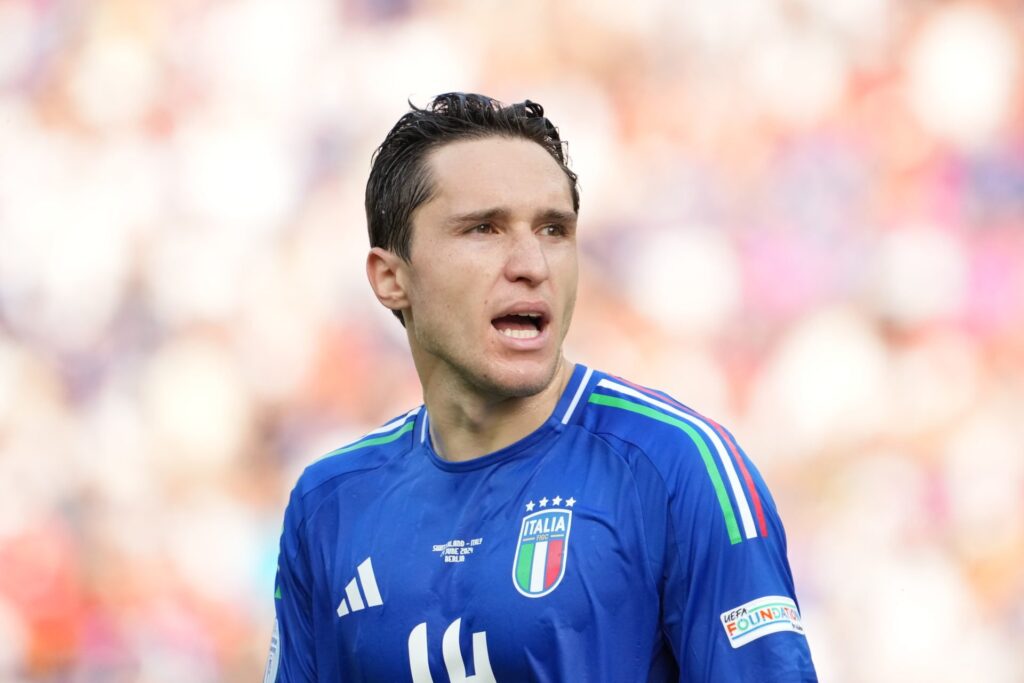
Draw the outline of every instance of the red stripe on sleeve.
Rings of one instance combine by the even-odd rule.
[[[614,376],[620,381],[650,396],[664,401],[709,423],[728,446],[733,458],[740,470],[747,487],[749,495],[754,506],[760,530],[762,536],[767,537],[768,533],[761,501],[751,476],[735,443],[718,423],[696,412],[668,396],[631,382],[623,378]]]
[[[723,440],[729,447],[735,461],[740,469],[747,486],[749,494],[754,506],[760,530],[763,537],[767,537],[768,534],[762,504],[751,476],[737,447],[734,442],[719,424],[707,418],[702,418],[709,422],[719,434]]]

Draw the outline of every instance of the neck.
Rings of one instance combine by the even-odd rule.
[[[523,397],[504,397],[487,395],[454,378],[440,379],[424,384],[424,399],[429,415],[430,434],[435,451],[446,460],[457,462],[471,460],[501,449],[525,437],[543,424],[553,411],[572,374],[573,364],[562,357],[550,383],[537,394]]]

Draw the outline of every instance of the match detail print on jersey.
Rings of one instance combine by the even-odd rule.
[[[532,500],[525,506],[528,512],[536,507],[538,511],[526,515],[523,519],[514,557],[512,577],[514,585],[521,595],[531,598],[541,598],[556,589],[565,574],[572,515],[571,507],[577,502],[572,498],[565,500],[556,495],[553,499],[543,498],[535,504]]]
[[[694,413],[683,410],[631,387],[602,378],[598,384],[598,388],[609,390],[615,394],[593,392],[589,399],[589,403],[633,412],[676,427],[686,434],[696,446],[703,461],[721,509],[731,544],[735,544],[767,534],[762,518],[760,503],[752,483],[748,480],[748,488],[744,490],[729,452],[719,435],[705,419]],[[748,496],[749,490],[759,517],[761,532],[755,524]],[[746,472],[741,456],[736,452],[736,457],[740,467]],[[730,495],[730,491],[739,511],[739,522]]]

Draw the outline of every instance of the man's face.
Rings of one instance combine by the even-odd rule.
[[[403,284],[410,306],[404,313],[414,356],[424,382],[459,379],[482,393],[499,397],[530,396],[551,383],[561,358],[561,346],[571,320],[577,288],[576,220],[569,181],[557,162],[539,145],[528,140],[493,137],[447,144],[430,153],[427,160],[434,187],[434,197],[414,211],[410,253]]]

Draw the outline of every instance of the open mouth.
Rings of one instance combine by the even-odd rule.
[[[546,316],[540,312],[525,312],[521,313],[509,314],[495,318],[491,321],[496,330],[505,336],[515,339],[532,339],[539,336],[547,324]]]

